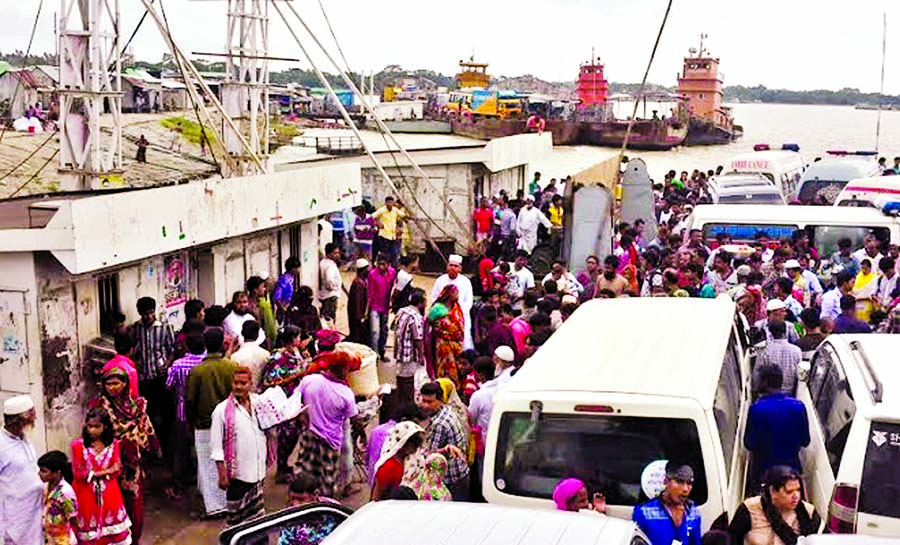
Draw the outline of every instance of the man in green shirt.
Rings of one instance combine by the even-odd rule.
[[[541,172],[535,172],[533,180],[529,183],[528,194],[533,196],[541,190],[540,180],[541,176]]]
[[[188,419],[195,431],[195,446],[198,463],[198,487],[203,497],[204,505],[207,517],[214,516],[225,512],[225,492],[218,489],[218,473],[215,463],[211,460],[210,431],[212,420],[212,413],[216,406],[231,394],[233,375],[238,366],[235,362],[223,356],[224,332],[220,327],[209,327],[204,333],[204,339],[207,355],[202,362],[190,371],[185,392],[185,407]]]

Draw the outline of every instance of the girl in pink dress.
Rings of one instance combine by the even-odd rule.
[[[78,511],[76,534],[79,544],[96,545],[131,545],[131,523],[126,513],[120,488],[117,479],[122,469],[118,441],[114,439],[113,427],[108,412],[99,408],[92,408],[87,414],[82,436],[71,443],[74,480],[73,486],[77,499]]]

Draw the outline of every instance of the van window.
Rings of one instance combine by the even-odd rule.
[[[860,485],[859,512],[888,517],[900,518],[900,424],[873,421],[867,445]]]
[[[650,499],[642,491],[641,476],[645,467],[653,461],[673,459],[684,460],[694,468],[695,480],[691,498],[699,505],[705,504],[708,496],[705,468],[696,424],[693,420],[657,417],[636,417],[574,414],[566,415],[544,413],[537,425],[532,425],[530,412],[502,414],[494,473],[496,489],[512,495],[550,499],[556,485],[563,479],[574,476],[584,481],[590,490],[602,492],[610,505],[635,505]]]
[[[838,471],[856,408],[846,377],[832,349],[826,343],[814,356],[810,378],[808,382],[811,398],[815,408],[831,466],[835,475]]]
[[[806,227],[811,236],[810,240],[817,250],[820,256],[830,256],[838,251],[838,241],[843,238],[849,238],[852,242],[852,248],[858,249],[863,247],[865,236],[872,231],[880,241],[890,241],[890,230],[884,227],[876,228],[865,226],[848,226],[818,225]]]
[[[723,195],[718,198],[717,204],[778,204],[776,205],[784,204],[784,200],[780,194],[776,193],[740,193],[736,194]]]
[[[708,223],[703,227],[704,233],[704,238],[711,242],[716,240],[716,236],[720,233],[725,233],[731,236],[735,243],[748,242],[754,242],[756,233],[762,232],[768,235],[771,240],[778,240],[789,239],[798,228],[797,225],[784,224],[780,225],[758,224],[737,224],[715,223]]]
[[[725,355],[714,402],[713,410],[719,434],[726,467],[726,475],[730,476],[732,461],[737,434],[742,388],[740,377],[739,361],[736,353],[737,347],[734,333],[732,333]]]
[[[832,180],[808,180],[802,183],[798,194],[798,198],[803,204],[826,205],[832,205],[848,181]]]

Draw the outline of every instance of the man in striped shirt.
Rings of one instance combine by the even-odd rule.
[[[141,318],[133,324],[132,329],[135,341],[133,359],[137,365],[140,393],[148,400],[147,413],[163,446],[163,452],[167,450],[173,410],[171,397],[166,389],[166,381],[167,369],[174,351],[174,334],[171,326],[158,320],[156,316],[157,301],[150,297],[142,297],[137,302],[137,309]]]
[[[185,391],[190,371],[202,362],[206,354],[203,336],[204,330],[201,323],[193,322],[185,333],[185,345],[188,351],[183,357],[175,361],[168,370],[166,385],[171,392],[175,402],[175,420],[172,439],[173,476],[174,486],[167,491],[170,498],[176,499],[181,497],[183,490],[193,483],[191,460],[191,427],[187,419],[185,411]],[[201,325],[197,328],[194,324]]]

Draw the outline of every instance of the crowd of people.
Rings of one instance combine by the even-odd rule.
[[[185,323],[177,333],[157,316],[157,302],[146,296],[137,301],[138,322],[126,326],[124,314],[113,315],[114,357],[99,370],[99,390],[88,405],[82,435],[73,440],[69,452],[51,451],[38,458],[25,433],[35,422],[34,402],[25,395],[5,401],[0,447],[0,493],[7,495],[0,512],[7,542],[31,545],[45,537],[51,543],[140,543],[143,524],[144,489],[148,468],[162,458],[173,470],[165,494],[176,502],[195,484],[202,498],[204,517],[225,517],[231,525],[261,515],[267,467],[275,465],[275,483],[287,483],[292,504],[349,495],[355,444],[367,431],[348,377],[361,366],[359,355],[337,348],[341,341],[365,345],[396,370],[396,387],[383,406],[379,425],[368,434],[365,456],[371,500],[396,499],[479,501],[485,439],[496,393],[582,304],[594,298],[649,297],[731,297],[745,318],[768,341],[758,357],[752,384],[758,399],[751,409],[745,444],[754,454],[751,482],[765,485],[763,495],[747,500],[732,523],[730,536],[762,544],[771,532],[786,544],[816,522],[794,489],[800,470],[797,452],[810,439],[803,406],[795,398],[798,362],[830,333],[900,331],[900,295],[895,268],[900,249],[870,232],[860,249],[844,238],[833,255],[819,255],[806,230],[779,241],[757,232],[752,244],[734,244],[725,232],[708,241],[702,232],[686,229],[686,216],[702,198],[707,173],[670,173],[656,190],[655,237],[645,236],[647,221],[617,224],[613,251],[608,256],[590,256],[576,273],[561,259],[536,280],[530,254],[540,242],[552,242],[565,228],[565,204],[554,179],[544,187],[539,175],[512,200],[504,193],[480,200],[472,215],[474,250],[467,276],[463,256],[449,255],[445,271],[428,292],[419,284],[416,258],[401,251],[402,230],[409,213],[390,196],[372,215],[357,207],[350,248],[339,237],[325,245],[319,268],[318,293],[300,282],[300,260],[290,257],[280,278],[250,277],[225,307],[193,299],[184,304]],[[695,467],[667,467],[666,488],[653,502],[635,507],[634,518],[655,544],[699,543],[699,516],[689,499]],[[299,395],[307,411],[264,431],[258,417],[260,394],[279,387],[287,398]],[[561,482],[552,498],[559,509],[605,511],[605,500],[572,478]],[[346,294],[348,334],[338,331],[338,300]],[[354,271],[349,290],[343,283],[341,268],[346,261]]]

